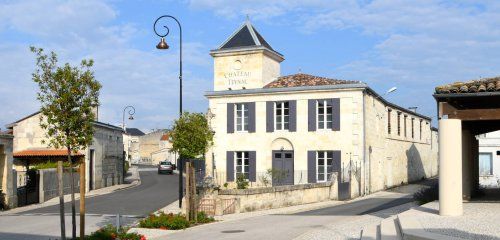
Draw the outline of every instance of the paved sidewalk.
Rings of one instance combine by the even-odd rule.
[[[131,166],[129,169],[128,176],[124,179],[124,184],[116,185],[91,191],[86,193],[86,198],[104,195],[121,190],[126,189],[137,186],[141,184],[138,168],[135,166]],[[55,205],[59,204],[59,197],[55,197],[43,203],[38,204],[34,204],[22,207],[15,208],[7,211],[0,212],[0,216],[10,215],[14,215],[23,212],[36,209]],[[71,194],[65,194],[64,197],[64,202],[66,203],[71,201]],[[79,200],[80,198],[79,192],[75,192],[75,200]]]

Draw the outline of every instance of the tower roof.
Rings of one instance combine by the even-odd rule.
[[[256,49],[260,48],[262,49],[266,49],[282,57],[282,54],[274,50],[266,40],[262,36],[250,22],[248,18],[239,28],[216,49],[211,51],[214,52],[232,50],[250,49],[254,48]]]

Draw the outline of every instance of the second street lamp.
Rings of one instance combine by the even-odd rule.
[[[165,39],[166,36],[170,33],[170,29],[165,25],[163,25],[166,31],[164,34],[158,33],[156,26],[161,18],[169,18],[174,20],[177,24],[179,28],[179,50],[180,48],[179,57],[179,119],[182,115],[182,28],[180,23],[177,18],[170,15],[163,15],[155,20],[153,28],[156,35],[160,37],[160,41],[155,48],[162,50],[170,49]],[[183,188],[183,166],[181,157],[179,154],[179,160],[177,164],[179,172],[179,208],[183,207],[182,206]]]
[[[128,120],[132,120],[134,119],[133,116],[135,113],[135,108],[132,106],[127,106],[123,109],[122,122],[122,127],[124,131],[125,132],[126,132],[125,121],[125,113],[127,109],[131,109],[128,112],[129,116]]]

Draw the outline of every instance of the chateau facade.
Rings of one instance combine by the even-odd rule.
[[[299,73],[281,77],[280,66],[285,57],[272,48],[247,20],[218,48],[209,52],[214,59],[214,90],[205,93],[209,101],[209,122],[215,134],[214,144],[206,156],[207,174],[213,175],[219,184],[228,183],[228,187],[234,187],[239,174],[250,182],[250,186],[303,184],[330,181],[334,175],[340,183],[349,183],[350,196],[362,195],[401,184],[437,175],[437,133],[431,129],[431,118],[388,102],[363,82],[334,79]]]

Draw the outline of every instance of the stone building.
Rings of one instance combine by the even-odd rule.
[[[139,137],[139,151],[140,159],[138,163],[145,164],[153,164],[152,159],[152,153],[156,152],[156,151],[160,150],[160,140],[165,133],[167,133],[167,129],[158,129]]]
[[[16,193],[17,185],[15,182],[13,171],[13,137],[14,136],[0,133],[0,196],[0,202],[4,204],[3,208],[4,207],[8,207],[12,208],[17,206],[17,197]]]
[[[94,135],[92,144],[82,151],[76,153],[77,157],[84,157],[86,164],[86,187],[87,191],[119,184],[123,182],[124,153],[123,138],[122,134],[123,130],[119,127],[95,121],[97,122],[93,122],[94,128]],[[25,170],[26,166],[32,165],[42,161],[55,161],[60,158],[65,158],[65,150],[47,148],[47,145],[42,142],[46,137],[46,132],[40,126],[40,113],[37,112],[6,126],[13,131],[14,140],[13,144],[14,166],[17,170]]]
[[[144,135],[146,134],[139,129],[135,128],[126,128],[126,129],[123,133],[123,143],[125,151],[126,161],[129,161],[130,163],[134,163],[138,162],[140,158],[139,149],[139,137]]]
[[[237,175],[241,174],[250,181],[250,187],[260,186],[266,177],[277,172],[280,178],[272,177],[273,185],[298,184],[329,181],[333,172],[338,172],[339,181],[348,183],[351,196],[366,194],[401,184],[437,175],[437,133],[431,129],[431,118],[389,102],[363,82],[334,79],[299,73],[281,77],[280,66],[285,57],[271,47],[248,20],[216,49],[209,52],[214,59],[214,90],[205,93],[209,101],[210,124],[215,133],[213,146],[207,154],[207,173],[213,174],[219,184],[229,183],[233,187]]]
[[[496,131],[492,132],[479,135],[477,137],[479,141],[479,184],[484,187],[493,188],[500,188],[500,131]]]
[[[170,139],[169,133],[165,133],[160,139],[159,146],[159,150],[156,151],[151,153],[152,164],[155,165],[159,164],[160,161],[169,161],[172,163],[177,164],[177,155],[175,152],[171,152],[172,147],[172,143]]]

